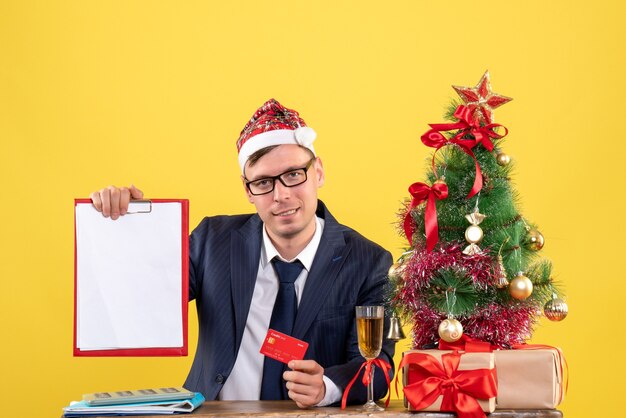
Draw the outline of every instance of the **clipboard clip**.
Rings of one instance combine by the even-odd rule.
[[[132,214],[151,213],[152,209],[152,200],[134,200],[129,202],[129,206],[127,214]]]

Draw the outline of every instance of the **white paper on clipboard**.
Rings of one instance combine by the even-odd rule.
[[[182,214],[180,202],[151,203],[149,213],[134,213],[123,216],[114,221],[105,217],[89,203],[79,203],[75,204],[76,240],[76,347],[80,351],[179,347],[183,346],[186,321],[183,317],[182,294],[183,290],[181,277],[182,265],[182,245],[181,234]],[[142,203],[130,203],[129,212],[143,211]]]

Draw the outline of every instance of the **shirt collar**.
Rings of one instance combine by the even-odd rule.
[[[262,229],[263,233],[263,244],[261,254],[261,261],[264,267],[275,257],[287,262],[291,262],[297,259],[301,262],[306,270],[310,271],[312,264],[314,258],[320,243],[324,225],[324,220],[316,216],[316,226],[314,234],[311,240],[299,254],[291,260],[287,260],[280,256],[280,255],[271,241],[264,226]]]

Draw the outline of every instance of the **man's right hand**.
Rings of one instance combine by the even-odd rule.
[[[95,208],[106,217],[110,217],[114,220],[118,219],[118,217],[127,213],[130,200],[133,199],[143,199],[143,192],[132,185],[129,188],[125,187],[120,187],[110,186],[95,192],[91,193],[90,197]]]

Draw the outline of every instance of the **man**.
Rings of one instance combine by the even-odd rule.
[[[244,128],[237,143],[244,190],[249,201],[255,205],[257,213],[248,215],[206,217],[192,233],[190,239],[190,300],[196,299],[199,322],[199,338],[196,356],[184,387],[201,392],[208,399],[293,399],[300,408],[335,404],[341,400],[342,392],[364,361],[358,350],[355,317],[355,305],[383,305],[383,293],[392,259],[388,252],[351,229],[338,223],[317,196],[317,189],[324,184],[324,168],[313,147],[316,134],[296,113],[271,98],[258,110]],[[290,362],[287,367],[259,353],[269,328],[284,332],[309,344],[304,360]],[[110,187],[91,194],[94,206],[113,219],[125,214],[130,198],[143,198],[143,193],[132,185],[130,189]],[[366,389],[358,383],[350,392],[349,403],[365,402]],[[375,379],[375,397],[381,398],[387,389],[383,373],[377,373]],[[392,364],[394,343],[386,339],[381,354],[382,358]]]

